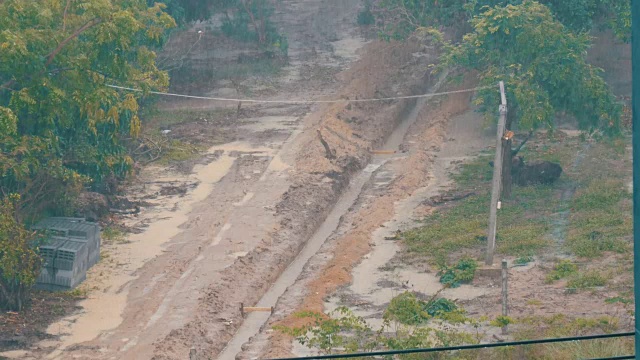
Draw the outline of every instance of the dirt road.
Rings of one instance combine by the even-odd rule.
[[[20,354],[20,358],[83,359],[184,359],[193,347],[203,356],[214,357],[225,347],[242,322],[238,309],[239,303],[254,305],[297,255],[325,219],[354,175],[368,164],[371,156],[368,150],[382,145],[413,103],[406,101],[351,105],[344,103],[323,106],[269,105],[245,106],[235,118],[216,116],[216,111],[228,109],[228,104],[168,99],[158,105],[163,112],[179,116],[182,111],[197,109],[205,114],[195,122],[172,127],[174,135],[192,125],[198,130],[194,135],[213,134],[220,137],[188,174],[179,166],[148,166],[126,192],[130,198],[145,204],[141,214],[128,216],[125,226],[142,230],[117,243],[106,244],[103,261],[92,269],[84,286],[89,292],[88,298],[80,303],[81,311],[49,327],[48,333],[55,336]],[[288,99],[292,97],[370,97],[414,94],[426,90],[426,69],[433,56],[433,50],[416,43],[399,44],[374,42],[366,45],[355,23],[360,1],[329,1],[289,0],[278,15],[283,32],[289,35],[291,62],[272,81],[270,91],[258,96],[269,99]],[[318,131],[334,153],[334,158],[328,159],[317,137]],[[219,80],[206,93],[219,94],[228,82]],[[242,85],[262,89],[265,85],[249,78]],[[196,48],[189,56],[202,60],[206,54]]]

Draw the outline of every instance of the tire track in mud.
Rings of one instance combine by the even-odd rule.
[[[435,154],[444,140],[446,125],[450,115],[464,111],[469,104],[469,95],[462,95],[434,101],[419,114],[419,122],[412,126],[402,146],[408,150],[408,154],[399,156],[386,164],[384,168],[391,168],[396,175],[388,184],[388,191],[378,194],[373,194],[374,198],[360,198],[347,215],[341,220],[340,229],[307,264],[303,273],[296,282],[279,301],[274,316],[270,319],[268,327],[279,325],[294,327],[303,325],[306,321],[290,315],[300,310],[323,311],[325,298],[341,286],[351,281],[351,268],[361,260],[370,250],[370,237],[373,231],[380,228],[394,213],[394,205],[397,200],[408,196],[428,182],[430,177],[429,170]],[[273,332],[265,327],[261,333],[252,339],[251,343],[245,346],[246,351],[239,357],[245,359],[258,357],[267,358],[291,356],[291,338],[280,333]]]
[[[309,259],[315,255],[325,242],[337,229],[343,216],[350,210],[360,195],[365,184],[369,182],[376,170],[393,158],[389,156],[375,156],[369,164],[360,172],[352,178],[349,185],[318,229],[295,259],[280,275],[269,290],[255,306],[262,307],[274,307],[279,299],[296,280],[302,272]],[[222,360],[230,360],[235,359],[237,354],[242,351],[242,346],[252,337],[259,332],[269,318],[269,314],[257,313],[249,313],[237,333],[217,359]],[[420,99],[412,107],[411,111],[401,120],[399,124],[390,135],[380,150],[400,152],[400,147],[409,129],[415,122],[427,99]],[[428,90],[435,93],[440,87],[448,74],[444,73],[436,84]]]
[[[268,143],[269,138],[256,140],[251,132],[237,132],[246,141],[242,149],[236,149],[233,143],[222,145],[224,154],[235,158],[231,171],[215,184],[213,193],[197,205],[185,223],[172,229],[181,233],[163,246],[162,254],[136,270],[122,269],[138,279],[121,288],[111,289],[127,297],[123,326],[103,333],[95,340],[72,346],[58,356],[84,359],[137,359],[152,356],[156,359],[183,359],[194,345],[200,354],[216,356],[241,324],[238,303],[254,304],[300,251],[347,187],[352,176],[367,164],[371,156],[367,150],[382,144],[395,127],[412,101],[348,105],[342,104],[314,108],[315,112],[296,122],[305,127],[291,136],[289,145]],[[416,52],[434,53],[420,44],[375,43],[363,50],[364,58],[339,76],[345,85],[337,95],[367,97],[378,95],[409,95],[424,89],[424,73],[431,58],[414,56]],[[260,171],[264,176],[271,166],[255,168],[240,166],[260,144],[266,144],[268,162],[291,167],[275,172],[263,182],[245,171]],[[246,238],[239,229],[251,227],[253,218],[247,210],[255,208],[260,194],[269,193],[280,200],[269,201],[267,196],[257,203],[266,206],[257,213],[272,219],[255,225],[257,231]],[[317,129],[327,130],[326,139],[338,156],[331,162],[325,158],[315,135]],[[286,91],[302,89],[304,84],[294,84]],[[168,240],[161,233],[158,242]],[[213,241],[217,242],[214,248],[207,247]],[[322,2],[322,6],[331,6],[331,2]],[[286,113],[285,107],[275,115]],[[249,192],[255,194],[246,201]]]

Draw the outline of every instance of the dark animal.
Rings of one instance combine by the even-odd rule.
[[[526,164],[522,156],[514,156],[512,159],[512,167],[511,172],[513,182],[521,186],[540,184],[553,184],[561,175],[563,170],[559,164],[547,161],[537,161],[527,164]],[[494,165],[493,160],[489,164],[493,167]]]
[[[541,161],[533,162],[529,164],[525,164],[521,157],[518,157],[517,166],[512,166],[512,171],[513,181],[520,186],[524,186],[538,184],[546,184],[546,185],[554,183],[561,175],[563,170],[559,164],[547,161]]]

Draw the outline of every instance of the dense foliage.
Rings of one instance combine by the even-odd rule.
[[[386,38],[404,39],[418,27],[461,27],[466,22],[485,11],[487,7],[503,7],[509,5],[519,5],[530,0],[451,0],[447,1],[437,0],[378,0],[376,4],[378,19],[381,24],[381,34]],[[573,31],[578,32],[589,31],[598,23],[611,27],[621,39],[629,40],[631,15],[630,10],[630,1],[618,0],[539,0],[540,3],[550,8],[555,19],[559,21]]]
[[[490,8],[472,20],[473,31],[466,35],[460,44],[452,48],[446,57],[445,65],[460,66],[478,71],[482,85],[493,85],[503,79],[508,85],[507,93],[509,108],[521,129],[532,129],[543,126],[552,128],[555,112],[564,111],[575,116],[581,129],[591,131],[600,130],[608,134],[614,134],[619,131],[621,109],[610,89],[600,75],[600,70],[587,63],[585,55],[591,41],[586,34],[572,32],[554,18],[549,8],[535,1],[526,1],[521,4]],[[476,101],[490,114],[494,114],[499,101],[497,88],[481,90]]]
[[[101,190],[109,190],[110,180],[124,177],[132,168],[132,160],[127,154],[123,142],[138,135],[141,125],[138,116],[138,103],[135,95],[122,93],[105,85],[116,84],[146,89],[162,89],[168,86],[168,75],[156,68],[154,48],[161,45],[165,31],[176,24],[163,10],[165,5],[155,4],[149,7],[145,0],[5,0],[0,3],[0,202],[1,221],[0,228],[0,260],[3,267],[0,277],[17,287],[13,293],[18,299],[0,299],[1,305],[14,308],[35,276],[28,236],[20,223],[50,211],[61,212],[86,185]],[[6,270],[19,263],[15,273]]]
[[[210,16],[212,8],[212,0],[163,0],[159,1],[155,0],[147,0],[147,6],[152,7],[155,3],[160,2],[166,6],[165,11],[179,24],[184,24],[188,22],[207,19]]]
[[[256,42],[265,51],[274,55],[281,55],[286,56],[288,51],[288,42],[286,36],[281,35],[272,21],[273,14],[275,9],[272,2],[267,0],[216,0],[215,12],[224,14],[223,24],[221,29],[225,35],[243,41],[247,41]]]
[[[0,308],[19,311],[23,308],[24,300],[28,297],[29,289],[35,282],[41,262],[36,250],[36,242],[38,238],[35,233],[27,231],[16,216],[15,205],[20,198],[16,195],[12,195],[0,201]]]
[[[148,89],[161,89],[168,85],[167,74],[156,69],[153,47],[158,46],[166,29],[175,25],[173,19],[164,12],[160,3],[148,8],[145,1],[114,0],[71,1],[57,0],[8,0],[0,3],[0,124],[0,193],[5,194],[16,193],[22,195],[18,211],[33,213],[52,207],[66,191],[85,183],[97,188],[107,185],[107,179],[121,177],[130,170],[132,162],[122,145],[122,139],[137,136],[140,129],[136,97],[104,86],[113,83]]]

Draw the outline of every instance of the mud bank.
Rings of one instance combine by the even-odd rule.
[[[375,172],[357,201],[342,219],[339,227],[316,255],[308,263],[295,285],[291,286],[278,303],[275,314],[260,334],[254,338],[243,353],[241,358],[265,358],[291,356],[292,338],[269,329],[275,325],[294,327],[303,325],[306,321],[291,315],[298,311],[323,311],[326,300],[333,292],[352,281],[351,269],[371,250],[371,235],[394,215],[396,202],[409,196],[432,180],[431,170],[435,155],[444,141],[447,122],[451,115],[465,111],[469,103],[470,94],[429,101],[418,115],[416,123],[411,126],[401,145],[405,152],[391,159]]]
[[[199,353],[215,355],[219,353],[237,330],[242,321],[238,308],[239,304],[254,305],[303,248],[308,240],[323,222],[349,183],[353,175],[365,167],[371,158],[369,150],[383,144],[406,112],[414,105],[415,101],[397,101],[351,105],[347,103],[333,104],[310,115],[304,122],[304,128],[294,142],[292,153],[296,154],[291,172],[291,184],[275,208],[278,225],[260,247],[239,258],[222,272],[220,276],[204,293],[199,302],[196,317],[155,344],[154,359],[178,359],[188,353],[190,347],[195,346]],[[429,81],[425,73],[432,56],[427,49],[415,43],[405,44],[375,42],[366,46],[362,52],[362,59],[341,75],[341,81],[347,84],[337,96],[360,98],[414,94],[424,90]],[[317,134],[318,129],[336,157],[329,160]],[[424,56],[414,56],[420,52]]]

